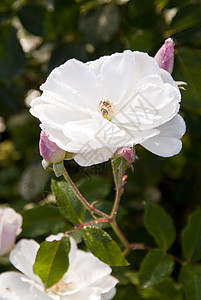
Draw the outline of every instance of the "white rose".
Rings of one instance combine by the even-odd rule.
[[[115,286],[118,282],[117,279],[110,275],[112,269],[107,265],[99,260],[90,253],[78,249],[74,240],[70,237],[71,245],[71,249],[69,255],[69,268],[60,281],[49,289],[45,290],[40,278],[34,274],[32,270],[36,255],[39,248],[39,244],[33,240],[29,240],[23,239],[19,241],[14,250],[11,251],[10,258],[11,263],[22,273],[16,272],[5,272],[0,275],[0,299],[7,300],[58,300],[79,300],[83,299],[92,300],[109,300],[113,298],[115,294]],[[49,241],[56,239],[60,239],[63,235],[57,235],[57,237],[50,236]]]
[[[168,72],[160,68],[156,60],[145,53],[127,50],[122,53],[116,53],[110,56],[105,56],[93,61],[85,63],[72,59],[52,71],[46,81],[41,87],[42,95],[31,102],[31,113],[41,120],[41,128],[46,130],[50,139],[65,151],[75,153],[74,159],[80,165],[87,166],[107,161],[120,147],[131,147],[136,144],[140,144],[152,152],[160,156],[167,157],[174,155],[180,152],[182,145],[180,139],[185,131],[185,124],[182,117],[178,115],[181,97],[178,86]]]
[[[22,217],[21,215],[17,213],[11,208],[3,208],[5,209],[0,209],[0,256],[2,256],[9,252],[13,247],[16,239],[16,237],[21,231],[22,221]]]

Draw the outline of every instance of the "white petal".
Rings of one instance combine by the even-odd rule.
[[[16,245],[16,246],[10,253],[10,260],[13,265],[19,270],[27,276],[37,282],[41,282],[38,276],[36,276],[33,272],[33,266],[37,252],[39,248],[39,244],[33,240],[31,240],[21,239]]]
[[[90,117],[87,113],[85,113],[77,111],[72,111],[65,109],[59,107],[52,104],[42,104],[40,105],[39,105],[34,108],[34,112],[40,120],[43,123],[48,124],[49,127],[57,129],[62,130],[63,127],[67,122],[80,120],[84,119],[84,120]]]
[[[76,261],[73,262],[73,271],[74,269],[78,275],[79,273],[79,275],[81,282],[84,282],[86,286],[88,286],[97,281],[110,274],[111,272],[111,268],[106,264],[102,262],[97,258],[93,255],[91,253],[80,250],[77,251],[77,256]]]
[[[181,143],[180,139],[185,132],[185,123],[180,115],[176,115],[174,118],[165,124],[157,128],[162,131],[161,132],[160,134],[140,144],[148,150],[157,155],[164,157],[169,157],[177,154],[181,151],[182,145],[182,141]]]
[[[82,152],[81,147],[86,144],[90,144],[91,149],[96,149],[101,148],[108,145],[114,145],[118,139],[125,135],[125,132],[121,129],[120,129],[114,124],[106,119],[102,118],[99,114],[94,114],[91,119],[77,121],[75,122],[70,122],[66,123],[63,129],[63,133],[73,141],[81,145],[76,153]]]
[[[3,300],[37,300],[37,298],[30,292],[30,288],[31,286],[29,282],[26,282],[26,277],[25,277],[21,274],[17,272],[5,272],[0,275],[0,299]]]
[[[83,63],[75,59],[71,59],[64,64],[59,67],[54,69],[49,76],[46,81],[41,87],[42,90],[47,90],[50,92],[54,91],[52,88],[51,83],[52,82],[51,78],[54,78],[55,81],[61,82],[61,84],[68,86],[77,92],[84,100],[84,102],[79,104],[84,107],[88,106],[92,109],[97,110],[98,104],[101,98],[100,90],[96,76],[94,71],[90,67]],[[51,82],[48,82],[50,77]],[[59,87],[57,87],[58,92]]]
[[[84,166],[90,166],[96,164],[102,163],[108,161],[112,156],[116,150],[116,148],[99,148],[101,149],[93,150],[93,149],[87,152],[81,153],[76,154],[74,158],[74,159],[79,165]]]
[[[119,107],[119,112],[112,120],[112,122],[123,124],[133,124],[133,126],[138,128],[141,130],[154,128],[166,122],[170,119],[177,113],[179,108],[179,104],[181,97],[179,89],[174,87],[168,83],[164,84],[161,80],[158,76],[146,76],[143,80],[139,82],[134,90],[134,94],[132,93],[129,98],[121,103],[121,107]]]
[[[133,53],[135,57],[136,64],[135,65],[135,72],[133,80],[133,82],[136,82],[141,78],[148,75],[153,74],[160,74],[160,69],[157,63],[154,58],[150,56],[146,53],[135,51]]]
[[[104,292],[104,294],[109,292],[109,291],[115,287],[118,282],[118,280],[114,277],[110,275],[109,275],[107,276],[106,276],[95,282],[91,285],[92,287],[97,288],[98,291],[99,289],[102,295]]]
[[[161,135],[169,137],[180,138],[183,136],[186,130],[186,126],[184,121],[182,117],[178,114],[168,122],[165,124],[157,128],[161,131]]]
[[[71,148],[68,147],[69,143],[73,142],[72,141],[64,135],[62,131],[54,128],[54,129],[49,126],[49,125],[45,123],[40,125],[41,129],[45,130],[49,135],[49,139],[57,144],[61,149],[71,152],[73,152]]]
[[[117,53],[112,55],[105,59],[101,69],[101,79],[104,96],[104,99],[99,100],[108,100],[114,104],[119,103],[126,92],[131,83],[133,76],[135,68],[135,57],[131,51],[127,50],[122,53]]]
[[[169,72],[163,69],[160,69],[160,74],[162,78],[164,83],[169,83],[173,86],[177,88],[178,88],[177,84],[176,83]]]
[[[121,146],[119,143],[118,147],[125,147],[123,146],[131,147],[134,145],[141,143],[151,138],[152,137],[157,136],[160,132],[157,128],[146,130],[141,130],[135,127],[131,126],[125,126],[123,127],[126,133],[125,138],[121,140]]]
[[[116,288],[111,289],[109,292],[108,292],[102,295],[101,300],[109,300],[113,299],[114,295],[115,297],[116,292]]]
[[[97,293],[97,291],[92,289],[90,286],[89,288],[87,288],[80,290],[80,291],[70,295],[61,296],[61,300],[101,300],[101,295]]]
[[[106,59],[108,59],[109,56],[103,56],[93,61],[90,61],[86,63],[89,67],[93,69],[96,74],[97,77],[99,77],[101,73],[101,69],[102,65]]]
[[[46,238],[46,241],[51,242],[57,240],[55,241],[59,241],[63,238],[64,234],[63,233],[59,233],[55,235],[51,235]]]
[[[31,293],[33,294],[35,298],[33,299],[42,300],[52,300],[52,299],[56,300],[60,300],[60,297],[55,295],[56,296],[52,295],[51,296],[47,295],[47,293],[41,289],[38,289],[36,285],[32,285],[30,288]],[[29,298],[26,299],[29,300]]]

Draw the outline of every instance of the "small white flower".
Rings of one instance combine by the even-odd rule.
[[[80,300],[84,299],[91,300],[109,300],[113,298],[116,292],[115,287],[118,281],[117,279],[110,275],[111,269],[108,265],[100,261],[90,253],[78,249],[74,240],[70,237],[71,245],[71,249],[69,255],[69,268],[60,281],[49,289],[45,290],[39,277],[34,274],[32,268],[35,260],[36,254],[39,248],[39,244],[33,240],[29,240],[23,239],[19,241],[14,250],[11,251],[10,258],[11,263],[22,273],[16,272],[5,272],[0,275],[0,299],[4,300]],[[63,235],[57,235],[56,237],[51,236],[46,240],[51,241],[55,239],[60,239]]]
[[[136,144],[140,144],[152,152],[160,156],[167,157],[174,155],[180,152],[182,145],[180,139],[185,131],[185,123],[178,113],[180,106],[181,94],[176,83],[168,72],[160,68],[155,59],[144,53],[126,50],[122,53],[117,53],[110,56],[105,56],[93,61],[85,63],[72,59],[52,71],[46,81],[41,87],[42,95],[31,102],[31,113],[41,120],[41,128],[46,130],[50,139],[65,151],[75,153],[74,159],[80,165],[87,166],[107,161],[119,147],[131,147]]]
[[[9,252],[13,247],[16,239],[16,237],[21,231],[22,221],[22,217],[20,214],[16,213],[14,209],[10,208],[3,208],[5,209],[0,209],[0,256],[2,256]]]

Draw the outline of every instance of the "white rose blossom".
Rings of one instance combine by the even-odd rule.
[[[33,273],[33,266],[39,246],[39,245],[36,241],[23,239],[18,242],[14,250],[10,251],[10,261],[22,273],[10,271],[0,274],[0,299],[3,300],[77,300],[85,299],[90,300],[109,300],[113,298],[116,292],[115,287],[119,280],[110,275],[111,271],[110,266],[100,261],[90,253],[78,249],[76,244],[73,238],[70,238],[71,248],[69,255],[69,268],[60,281],[49,289],[45,290],[43,285],[39,277]],[[63,234],[59,234],[56,236],[51,236],[47,239],[48,241],[57,240],[61,238]]]
[[[136,144],[140,144],[153,153],[163,157],[172,156],[180,152],[182,145],[180,139],[185,132],[185,124],[182,118],[178,113],[180,106],[181,95],[178,86],[169,73],[160,67],[154,58],[145,53],[127,50],[122,53],[116,53],[110,56],[105,56],[93,61],[85,63],[72,59],[52,71],[45,83],[41,85],[42,95],[31,102],[31,113],[41,121],[41,128],[49,134],[49,138],[65,151],[75,153],[74,160],[83,167],[104,162],[110,159],[117,149],[124,147],[131,147]]]

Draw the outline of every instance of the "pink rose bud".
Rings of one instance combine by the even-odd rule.
[[[48,133],[47,133],[43,130],[42,130],[40,135],[40,139],[39,146],[40,154],[44,159],[45,161],[53,163],[57,163],[63,161],[65,157],[66,153],[67,152],[57,146],[55,142],[50,141]]]
[[[6,254],[13,248],[16,238],[16,237],[21,231],[22,221],[22,217],[21,215],[17,213],[11,208],[3,208],[5,209],[0,209],[0,256],[2,256]]]
[[[124,158],[127,162],[131,164],[132,162],[133,164],[134,158],[134,154],[132,149],[127,147],[121,147],[123,148],[119,148],[117,151],[117,155],[118,155]]]
[[[161,68],[169,72],[170,73],[172,73],[174,64],[174,45],[175,45],[174,41],[170,38],[169,38],[165,40],[165,42],[160,49],[159,49],[154,58],[158,63],[160,68]]]

